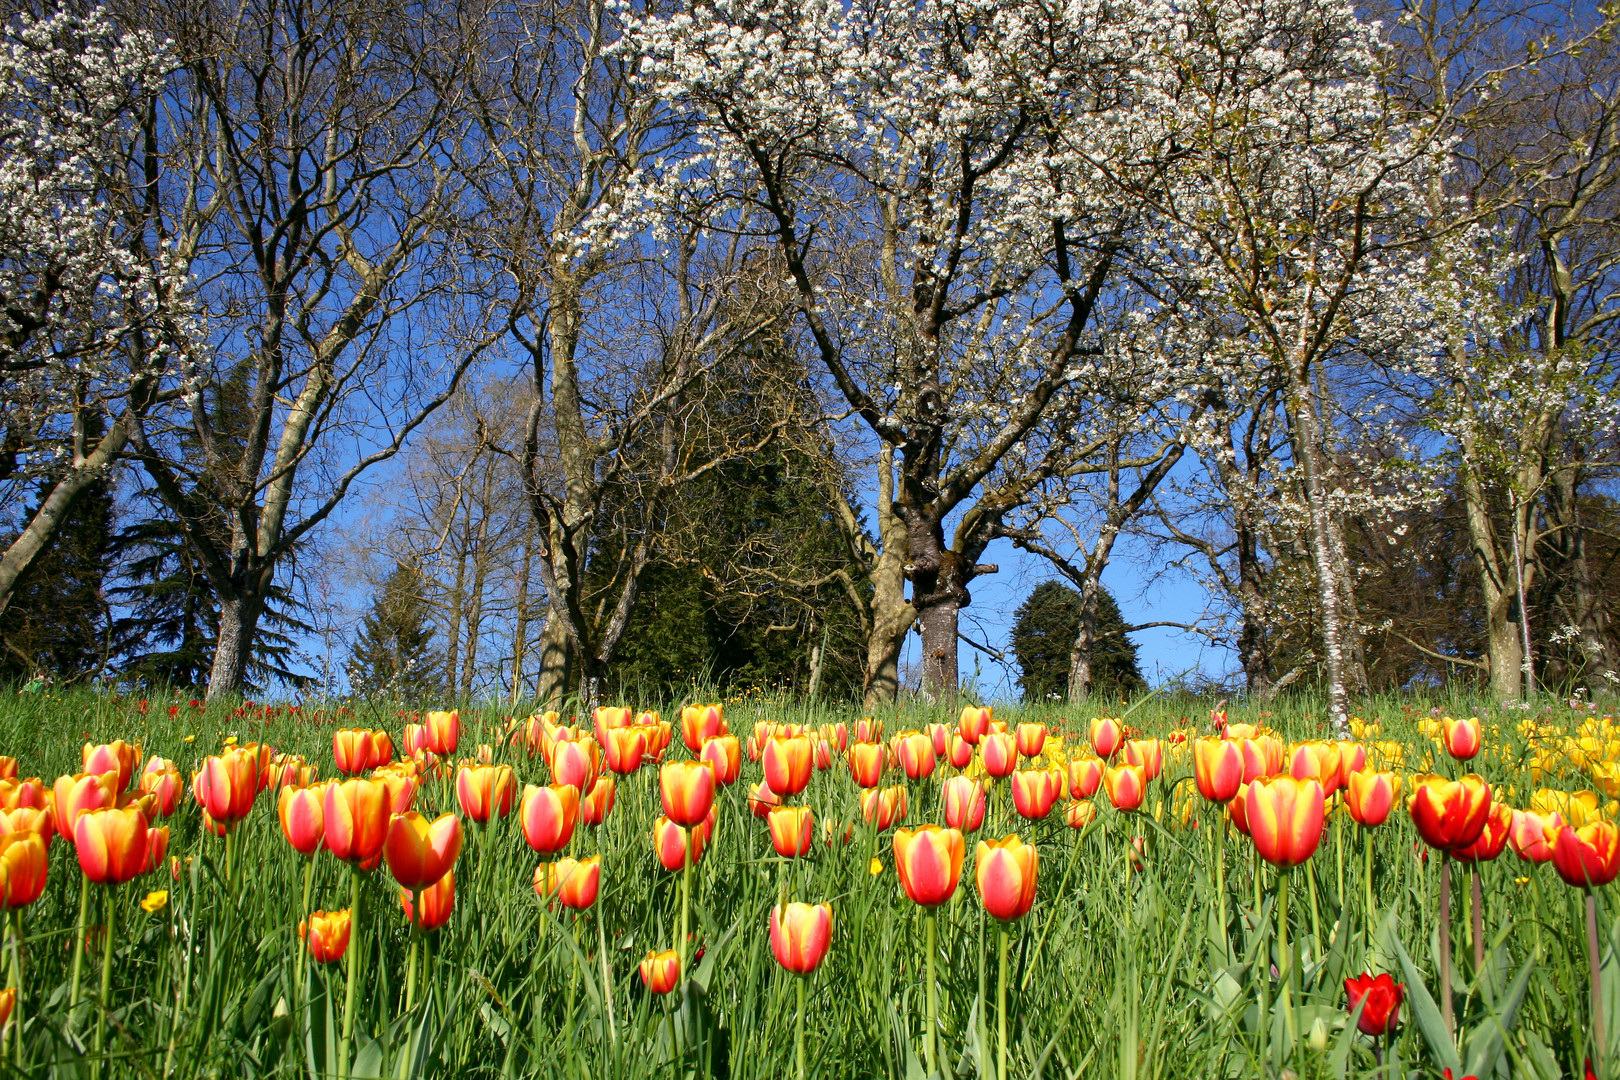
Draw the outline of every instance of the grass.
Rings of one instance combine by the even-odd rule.
[[[515,816],[469,833],[458,867],[455,916],[429,939],[414,1010],[404,1008],[409,932],[386,867],[364,877],[355,1076],[793,1078],[800,981],[777,967],[768,944],[769,909],[782,896],[832,904],[836,924],[828,960],[801,984],[808,1076],[920,1078],[923,1074],[924,913],[898,889],[890,837],[860,824],[857,789],[841,766],[816,775],[804,797],[818,821],[815,851],[800,861],[779,859],[743,799],[761,767],[744,759],[742,782],[722,792],[716,836],[692,874],[692,985],[682,1001],[646,993],[636,967],[650,949],[676,948],[680,876],[661,869],[650,841],[659,801],[655,768],[626,779],[604,827],[578,830],[577,853],[603,855],[602,896],[586,916],[549,912],[530,884],[539,858],[525,845]],[[1040,847],[1039,891],[1032,912],[1007,928],[1007,1077],[1437,1076],[1448,1055],[1416,997],[1438,996],[1437,857],[1427,858],[1404,811],[1370,832],[1335,814],[1310,865],[1290,872],[1286,921],[1278,927],[1278,873],[1256,862],[1248,840],[1228,831],[1217,872],[1212,810],[1191,787],[1191,762],[1170,754],[1141,814],[1114,812],[1099,791],[1096,822],[1082,832],[1065,828],[1062,807],[1038,823],[1016,818],[1004,783],[992,795],[986,837],[1016,831]],[[297,932],[306,865],[281,837],[270,792],[231,838],[235,878],[225,878],[225,843],[204,833],[190,793],[170,823],[180,877],[157,873],[90,900],[93,926],[102,900],[116,913],[105,1051],[95,1054],[102,934],[83,960],[86,1004],[69,1009],[81,876],[71,847],[54,842],[45,896],[21,913],[21,1004],[3,1049],[12,1075],[69,1077],[332,1076],[343,1006],[343,965],[301,964]],[[1508,853],[1481,868],[1486,961],[1475,969],[1464,874],[1452,892],[1459,1067],[1479,1060],[1499,1077],[1577,1076],[1589,1055],[1605,1077],[1620,1053],[1620,941],[1598,890],[1610,1053],[1592,1047],[1580,892]],[[122,737],[189,770],[229,738],[304,754],[332,777],[331,732],[337,726],[402,727],[394,706],[244,710],[86,694],[6,694],[0,698],[0,749],[19,758],[23,777],[79,771],[82,743]],[[998,928],[977,902],[971,838],[961,888],[938,913],[939,1047],[947,1076],[996,1076]],[[1437,755],[1417,725],[1431,710],[1484,716],[1490,730],[1477,769],[1516,807],[1537,787],[1587,789],[1594,781],[1573,767],[1534,776],[1520,717],[1459,698],[1367,701],[1357,709],[1404,749],[1406,772]],[[1398,1035],[1381,1047],[1346,1024],[1344,977],[1387,970],[1409,986]],[[745,737],[755,721],[853,722],[861,713],[761,701],[728,706],[731,731]],[[1326,724],[1321,703],[1304,698],[1230,716],[1272,726],[1289,739],[1321,736]],[[1151,699],[1128,718],[1148,736],[1206,724],[1208,702]],[[349,870],[323,851],[314,861],[312,907],[348,906]],[[499,740],[500,709],[464,710],[461,752]],[[908,823],[940,820],[936,777],[911,783]],[[997,710],[997,719],[1041,719],[1076,736],[1086,725],[1078,710]],[[911,706],[881,715],[888,732],[954,718],[954,711]],[[456,808],[450,781],[424,783],[416,807],[429,815]],[[503,749],[523,784],[549,781],[543,762]],[[849,845],[822,843],[823,825],[855,822]],[[1562,706],[1536,715],[1573,731],[1582,718]],[[149,914],[139,901],[164,888],[169,901]],[[1372,910],[1361,874],[1371,843]],[[678,733],[669,755],[687,757]]]

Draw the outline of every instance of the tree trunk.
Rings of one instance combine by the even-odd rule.
[[[262,611],[262,601],[256,596],[221,596],[219,610],[219,629],[206,697],[211,702],[241,694],[246,684],[246,672],[259,617]]]
[[[1321,456],[1320,428],[1311,400],[1311,388],[1306,374],[1291,364],[1289,404],[1295,435],[1294,446],[1304,473],[1304,487],[1310,522],[1309,542],[1317,575],[1322,625],[1321,632],[1327,675],[1330,717],[1336,735],[1347,735],[1349,714],[1346,682],[1346,661],[1341,606],[1339,573],[1332,547],[1330,512],[1323,484],[1323,464]]]
[[[823,656],[826,636],[824,627],[821,640],[817,640],[816,635],[817,627],[813,619],[809,627],[811,643],[809,656],[806,701],[813,704],[819,693],[824,658]]]
[[[1465,457],[1461,486],[1471,545],[1479,572],[1486,628],[1486,641],[1491,692],[1498,701],[1517,701],[1522,695],[1522,643],[1514,617],[1514,581],[1505,573],[1484,485],[1467,462],[1474,459],[1470,444],[1465,441]]]
[[[886,444],[879,455],[879,488],[876,511],[880,546],[869,572],[873,590],[870,605],[872,620],[863,670],[864,704],[868,708],[880,703],[894,702],[898,694],[898,659],[905,636],[916,621],[916,608],[905,597],[905,567],[909,554],[909,543],[904,523],[894,507],[894,449]]]
[[[1238,595],[1241,608],[1241,628],[1238,645],[1248,691],[1263,698],[1274,690],[1274,677],[1271,669],[1268,642],[1268,625],[1265,614],[1264,568],[1259,557],[1254,532],[1249,526],[1246,509],[1241,511],[1236,540],[1238,563]]]
[[[467,556],[466,543],[460,542],[455,576],[448,600],[445,663],[445,688],[447,695],[454,695],[458,685],[461,632],[465,600],[465,583]]]
[[[518,577],[518,585],[514,621],[513,648],[513,663],[511,679],[511,705],[514,710],[521,699],[524,684],[523,671],[526,653],[529,618],[528,608],[530,575],[532,556],[532,540],[526,539],[523,545]]]
[[[562,619],[554,610],[555,599],[548,608],[539,645],[540,655],[536,687],[536,697],[541,709],[561,709],[567,696],[573,675],[572,651],[569,636]]]
[[[922,639],[922,687],[936,702],[953,698],[959,689],[958,652],[959,605],[954,599],[947,597],[922,608],[917,617]]]

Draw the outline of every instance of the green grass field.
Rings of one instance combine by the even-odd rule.
[[[1456,1038],[1439,1026],[1438,853],[1428,855],[1401,802],[1387,824],[1367,831],[1333,812],[1314,858],[1290,872],[1286,921],[1278,927],[1278,875],[1237,832],[1193,788],[1191,760],[1172,748],[1140,814],[1115,811],[1099,790],[1095,821],[1082,831],[1065,827],[1063,807],[1033,823],[1015,815],[1004,781],[992,787],[985,837],[1017,832],[1040,848],[1039,883],[1033,910],[1007,927],[1005,1012],[998,1011],[1000,924],[984,915],[973,882],[973,837],[956,896],[937,912],[940,1070],[947,1076],[997,1076],[1000,1025],[1006,1023],[1006,1077],[1441,1076],[1578,1077],[1588,1057],[1599,1076],[1620,1075],[1620,944],[1611,889],[1596,889],[1607,1048],[1595,1045],[1581,891],[1509,851],[1479,867],[1484,962],[1476,968],[1467,874],[1458,866],[1451,895]],[[636,970],[647,951],[677,947],[681,875],[661,868],[651,842],[660,800],[655,766],[624,778],[605,826],[577,830],[577,853],[602,855],[602,894],[587,914],[549,910],[531,886],[538,857],[525,843],[515,816],[465,833],[453,918],[427,938],[414,1008],[405,1009],[410,933],[386,866],[365,875],[357,934],[354,1076],[672,1077],[793,1078],[799,1024],[810,1077],[924,1077],[924,912],[899,890],[890,835],[861,824],[857,788],[841,762],[815,775],[802,798],[817,819],[814,851],[803,860],[780,859],[744,800],[761,767],[744,757],[741,782],[720,791],[715,839],[692,872],[690,982],[684,995],[649,995]],[[7,944],[4,969],[22,993],[3,1047],[8,1069],[25,1076],[328,1076],[338,1072],[345,966],[300,963],[305,861],[283,840],[270,790],[231,837],[233,877],[225,877],[225,841],[205,833],[188,789],[170,824],[179,879],[159,871],[114,888],[91,887],[80,1007],[69,1008],[82,877],[72,847],[53,842],[45,895],[17,914],[23,939]],[[395,707],[245,710],[97,696],[6,693],[0,700],[0,751],[19,758],[21,777],[79,772],[83,743],[123,738],[190,771],[231,738],[305,755],[323,778],[333,777],[332,730],[343,725],[386,728],[398,744],[404,719]],[[1522,808],[1538,789],[1593,789],[1595,772],[1549,760],[1515,714],[1465,699],[1363,701],[1357,711],[1403,749],[1399,772],[1458,769],[1418,728],[1432,710],[1486,720],[1486,749],[1473,763],[1502,801]],[[784,896],[833,907],[832,950],[815,974],[799,979],[777,966],[768,941],[770,910]],[[1376,1043],[1347,1023],[1344,977],[1389,970],[1408,990],[1394,1037]],[[859,711],[746,702],[727,704],[729,729],[745,739],[756,721],[854,724]],[[1305,698],[1230,714],[1295,739],[1325,737],[1325,710]],[[1209,701],[1150,699],[1127,718],[1147,737],[1208,725]],[[324,851],[313,862],[311,908],[348,907],[350,870]],[[1062,710],[997,710],[997,720],[1045,720],[1073,752],[1089,717]],[[463,710],[460,758],[501,737],[500,709]],[[938,822],[940,771],[910,785],[907,823]],[[888,733],[956,719],[957,709],[910,707],[878,714]],[[423,782],[415,807],[429,816],[458,809],[450,777]],[[541,758],[497,745],[522,784],[550,782]],[[1559,705],[1531,715],[1575,738],[1590,716]],[[108,995],[101,995],[105,910],[113,913]],[[848,845],[821,842],[831,822],[855,824]],[[676,706],[662,710],[678,727],[669,758],[683,758]],[[140,901],[163,888],[168,902],[149,913]]]

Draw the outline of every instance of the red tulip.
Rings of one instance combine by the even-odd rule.
[[[824,959],[830,948],[832,928],[831,906],[825,904],[811,905],[795,902],[784,906],[772,906],[770,918],[770,943],[777,962],[790,973],[804,975],[812,973]]]
[[[966,706],[962,712],[958,727],[961,738],[970,745],[975,746],[989,730],[993,711],[988,707]]]
[[[601,826],[613,808],[616,791],[616,781],[611,777],[599,777],[591,789],[580,800],[580,818],[586,824],[592,826]]]
[[[801,736],[774,736],[765,743],[762,753],[765,780],[773,793],[784,797],[798,794],[807,788],[812,769],[812,747],[808,738]]]
[[[777,854],[784,857],[795,858],[808,854],[813,843],[813,817],[810,807],[787,806],[771,809],[766,818],[773,847]]]
[[[1477,774],[1469,774],[1454,782],[1432,775],[1417,778],[1408,805],[1409,813],[1422,839],[1432,847],[1444,850],[1464,848],[1476,841],[1489,820],[1492,795],[1489,785]]]
[[[681,718],[683,743],[695,754],[699,752],[706,740],[726,734],[727,730],[723,714],[723,704],[686,706],[682,711]]]
[[[365,771],[383,762],[374,760],[375,752],[372,731],[364,729],[337,729],[333,735],[333,752],[336,770],[345,775],[354,775]]]
[[[627,729],[634,725],[633,711],[628,707],[599,706],[594,710],[593,717],[594,732],[599,744],[606,748],[609,740],[606,734],[609,730]]]
[[[104,744],[85,743],[82,750],[83,772],[96,774],[112,772],[117,774],[115,790],[121,792],[127,789],[136,766],[140,760],[141,749],[120,739]]]
[[[13,777],[0,780],[0,809],[15,809],[19,807],[45,808],[47,804],[47,789],[40,778],[30,778],[22,780]],[[77,776],[58,778],[57,785],[61,784],[63,779],[69,780],[70,787],[79,780]],[[54,802],[58,808],[62,805],[59,800]],[[77,774],[81,776],[97,774]]]
[[[323,910],[314,911],[299,927],[300,937],[306,939],[311,956],[319,963],[331,963],[343,958],[349,943],[351,928],[350,910],[344,909],[328,913]]]
[[[460,725],[458,709],[448,711],[431,711],[426,714],[425,724],[427,739],[427,748],[437,754],[447,757],[455,754],[459,743]]]
[[[654,839],[655,849],[661,864],[667,870],[673,872],[683,870],[689,858],[692,865],[697,865],[712,836],[715,825],[715,818],[712,810],[710,816],[697,826],[687,829],[660,815],[654,826]]]
[[[1102,785],[1104,765],[1100,759],[1093,757],[1078,757],[1069,759],[1068,769],[1070,797],[1074,799],[1090,799]]]
[[[414,757],[418,753],[431,750],[430,741],[426,724],[416,724],[408,723],[403,726],[402,737],[402,743],[406,754]]]
[[[950,739],[947,751],[947,759],[954,768],[965,769],[973,759],[975,748],[974,744],[968,742],[959,734],[953,734]]]
[[[200,769],[193,779],[193,793],[196,800],[215,822],[228,829],[247,817],[251,810],[258,791],[258,764],[254,755],[243,749],[232,749],[220,755],[205,758]]]
[[[555,747],[550,766],[554,783],[573,786],[582,792],[590,790],[601,771],[601,750],[595,739],[589,736],[584,736],[576,740],[558,743]]]
[[[1244,762],[1241,745],[1215,736],[1205,736],[1193,742],[1193,750],[1195,781],[1200,793],[1205,799],[1215,802],[1227,802],[1235,795],[1238,788],[1243,782]]]
[[[19,807],[8,810],[0,810],[0,836],[16,832],[31,832],[37,834],[48,848],[56,833],[54,814],[52,810],[32,807]]]
[[[857,785],[862,788],[874,788],[880,784],[886,765],[886,750],[880,743],[856,742],[849,747],[847,757],[852,777]]]
[[[74,834],[79,864],[86,878],[98,884],[120,884],[130,881],[143,872],[148,846],[148,825],[145,816],[137,809],[102,808],[84,813],[76,821]]]
[[[553,785],[543,787],[525,784],[520,809],[520,821],[526,841],[533,850],[541,854],[555,853],[567,846],[572,836],[578,816],[579,791],[571,785]]]
[[[1350,774],[1344,796],[1345,807],[1351,818],[1364,827],[1375,827],[1382,824],[1388,817],[1399,794],[1400,778],[1395,773],[1364,770]]]
[[[1034,846],[1026,844],[1015,834],[993,841],[979,841],[976,850],[976,886],[986,912],[999,920],[1009,921],[1022,917],[1032,906],[1036,895],[1038,854]]]
[[[1018,813],[1026,819],[1037,820],[1047,817],[1065,786],[1065,778],[1061,769],[1048,769],[1020,771],[1012,773],[1011,780],[1014,806]]]
[[[1524,861],[1539,863],[1549,861],[1553,854],[1552,847],[1547,838],[1547,833],[1566,824],[1560,813],[1541,814],[1513,809],[1508,841],[1516,855]]]
[[[928,736],[918,731],[908,731],[896,737],[895,746],[897,761],[909,779],[915,780],[927,777],[933,772],[936,764],[932,741]]]
[[[1108,718],[1092,718],[1089,728],[1089,737],[1094,751],[1098,757],[1106,760],[1112,757],[1119,747],[1124,737],[1123,729],[1119,721]]]
[[[460,852],[463,838],[460,820],[454,814],[446,813],[430,821],[418,812],[395,813],[391,818],[385,839],[384,852],[389,870],[402,887],[412,890],[421,889],[441,879],[451,871]]]
[[[1032,758],[1041,754],[1047,735],[1047,729],[1045,723],[1019,723],[1016,728],[1015,736],[1018,753],[1025,758]]]
[[[169,826],[154,827],[148,826],[146,852],[142,864],[141,874],[154,872],[164,864],[167,855],[170,832]]]
[[[1246,788],[1245,811],[1249,833],[1261,857],[1279,867],[1291,867],[1304,862],[1315,852],[1322,834],[1325,817],[1325,798],[1321,783],[1315,779],[1297,780],[1289,775],[1251,782]]]
[[[1465,847],[1451,850],[1451,855],[1460,861],[1470,863],[1494,860],[1500,855],[1507,842],[1513,823],[1513,811],[1500,802],[1493,804],[1486,826],[1474,843]]]
[[[1545,834],[1552,847],[1552,863],[1559,876],[1567,883],[1575,886],[1600,887],[1609,884],[1620,874],[1620,831],[1612,822],[1597,820],[1577,828],[1568,825],[1550,827]]]
[[[893,842],[896,870],[903,890],[912,901],[926,907],[935,907],[948,901],[955,893],[965,859],[965,841],[962,833],[956,829],[927,824],[914,829],[897,829]]]
[[[748,798],[748,803],[751,813],[758,818],[765,819],[770,809],[781,804],[781,798],[772,791],[767,782],[763,781],[751,787]]]
[[[566,857],[552,863],[542,863],[534,874],[534,888],[538,895],[554,899],[563,906],[578,911],[586,910],[594,904],[599,893],[601,868],[601,855],[594,855],[581,861]]]
[[[1082,829],[1089,825],[1096,817],[1096,809],[1094,804],[1088,800],[1075,800],[1068,803],[1065,812],[1065,823],[1071,828]]]
[[[373,770],[371,779],[382,782],[387,789],[390,812],[394,814],[401,814],[411,809],[419,786],[414,773],[395,765]]]
[[[1326,795],[1331,796],[1337,788],[1340,776],[1340,764],[1338,747],[1335,743],[1323,741],[1307,741],[1295,745],[1289,753],[1289,772],[1296,780],[1316,779],[1322,786]]]
[[[651,992],[657,994],[668,994],[676,988],[680,979],[680,963],[678,954],[672,950],[666,950],[659,952],[649,951],[638,967],[644,986]]]
[[[985,772],[993,778],[1003,778],[1011,774],[1017,766],[1017,745],[1014,737],[1004,732],[991,731],[985,734],[979,744],[979,752]]]
[[[1350,776],[1367,768],[1367,756],[1365,747],[1358,743],[1349,741],[1338,742],[1340,773],[1338,786],[1341,790],[1348,786]]]
[[[340,860],[353,863],[363,870],[373,870],[381,860],[391,815],[387,786],[379,780],[351,779],[327,784],[323,808],[326,847]]]
[[[115,806],[117,799],[117,773],[110,772],[101,774],[83,774],[65,775],[57,778],[53,793],[55,808],[54,818],[56,831],[70,843],[74,843],[76,823],[79,817],[90,811]]]
[[[1404,998],[1404,984],[1397,983],[1386,973],[1375,977],[1370,974],[1344,980],[1348,1010],[1354,1012],[1358,1004],[1362,1004],[1362,1011],[1357,1023],[1358,1030],[1373,1037],[1385,1035],[1395,1027],[1398,1021],[1398,1012]]]
[[[441,879],[421,890],[421,912],[419,929],[425,932],[431,932],[443,926],[453,914],[455,895],[455,880],[453,871],[447,871]],[[400,894],[401,904],[408,922],[415,922],[417,918],[411,890],[402,888]]]
[[[48,867],[48,846],[44,837],[32,830],[18,830],[0,836],[0,908],[15,909],[29,906],[38,900],[43,893],[46,884]]]
[[[689,827],[697,824],[705,818],[714,804],[716,795],[716,780],[714,771],[701,761],[687,760],[667,763],[660,768],[660,793],[664,814],[678,824]]]
[[[284,836],[295,850],[305,856],[313,856],[319,849],[324,840],[325,831],[324,816],[324,800],[327,784],[317,784],[307,787],[283,787],[278,797],[278,816]]]
[[[1454,759],[1467,760],[1476,756],[1481,748],[1482,732],[1478,718],[1458,719],[1447,717],[1442,720],[1443,739],[1448,752]]]
[[[640,768],[647,753],[647,734],[642,728],[628,727],[612,727],[599,730],[599,739],[603,752],[603,759],[609,770],[622,775],[634,773]]]
[[[942,802],[945,821],[952,828],[968,833],[977,831],[982,825],[986,808],[986,796],[983,784],[978,780],[959,775],[947,779],[942,786]]]
[[[737,738],[728,734],[710,737],[704,741],[699,752],[699,760],[709,767],[714,774],[716,784],[727,787],[739,778],[742,754],[740,744]]]
[[[948,725],[936,722],[926,725],[925,732],[929,738],[936,758],[945,756],[948,752],[949,746],[954,733]]]
[[[1111,803],[1117,810],[1134,811],[1140,808],[1145,798],[1146,786],[1146,766],[1125,764],[1105,768],[1103,776],[1103,784]]]
[[[864,820],[879,831],[885,830],[898,821],[904,820],[908,809],[907,789],[902,786],[893,786],[883,789],[872,789],[862,792],[861,807]]]
[[[1150,781],[1157,778],[1162,772],[1163,758],[1162,743],[1156,739],[1127,740],[1124,745],[1124,760],[1126,764],[1143,766],[1146,778]]]
[[[493,816],[508,816],[512,810],[516,785],[512,768],[507,765],[487,765],[462,763],[458,768],[456,776],[457,799],[462,811],[473,821],[484,824]]]

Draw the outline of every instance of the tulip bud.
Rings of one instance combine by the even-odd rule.
[[[699,759],[713,771],[717,785],[728,786],[739,778],[742,754],[740,744],[736,737],[727,734],[706,738],[699,751]]]
[[[862,788],[874,788],[880,784],[886,764],[886,750],[880,743],[856,742],[849,747],[847,758],[852,777],[857,785]]]
[[[1068,763],[1069,793],[1072,799],[1090,799],[1101,786],[1103,778],[1104,763],[1098,758],[1088,756],[1071,758]]]
[[[976,850],[976,886],[986,912],[999,920],[1009,921],[1022,917],[1032,907],[1036,892],[1038,856],[1035,846],[1026,844],[1015,834],[993,841],[979,841]]]
[[[431,821],[419,813],[410,811],[392,815],[383,848],[389,870],[402,887],[411,890],[418,890],[440,880],[452,870],[461,848],[463,836],[460,820],[454,814],[446,813]]]
[[[453,914],[455,895],[455,880],[453,871],[447,871],[443,877],[420,891],[421,911],[419,929],[425,932],[431,932],[443,926]],[[401,888],[400,895],[403,911],[408,922],[415,922],[417,918],[416,909],[411,890]]]
[[[599,777],[591,789],[580,800],[580,819],[588,826],[601,826],[611,811],[615,802],[616,782],[612,777]]]
[[[689,827],[697,824],[705,818],[714,804],[716,793],[715,772],[702,762],[688,760],[666,763],[660,768],[660,793],[664,814],[678,824]]]
[[[944,724],[935,722],[926,725],[925,732],[930,740],[935,758],[942,757],[947,754],[953,732],[951,728]]]
[[[553,785],[545,787],[525,785],[520,810],[520,820],[525,839],[533,850],[541,854],[553,853],[567,846],[572,836],[578,816],[579,791],[571,785]]]
[[[966,833],[976,832],[982,825],[986,808],[986,797],[983,784],[978,780],[959,775],[947,779],[942,786],[942,798],[944,817],[948,826]]]
[[[0,836],[0,908],[15,909],[29,906],[38,900],[43,893],[47,881],[48,861],[48,847],[44,838],[32,830],[19,830]]]
[[[812,812],[809,807],[776,807],[768,812],[767,821],[773,847],[777,854],[784,857],[795,858],[808,854],[813,842],[813,827]]]
[[[722,704],[686,706],[681,712],[682,739],[687,748],[695,754],[699,752],[707,740],[727,733]]]
[[[801,736],[774,736],[766,742],[762,752],[765,780],[772,792],[780,796],[791,796],[802,792],[808,785],[812,769],[812,747],[808,738]]]
[[[952,767],[959,769],[965,769],[972,761],[976,745],[967,741],[959,734],[952,734],[947,751],[947,756]]]
[[[426,730],[426,747],[436,754],[447,757],[455,754],[459,743],[460,726],[458,709],[448,711],[431,711],[426,714],[424,726]]]
[[[534,886],[536,893],[544,898],[551,898],[564,906],[577,911],[586,910],[594,904],[599,893],[601,864],[600,854],[581,860],[565,857],[553,863],[541,863],[534,874]]]
[[[673,950],[665,950],[661,952],[649,951],[638,967],[644,986],[651,992],[657,994],[668,994],[676,988],[680,980],[680,967],[678,954]]]
[[[81,870],[90,881],[100,884],[120,884],[130,881],[143,872],[148,850],[148,827],[146,817],[137,809],[104,808],[89,811],[79,816],[75,826],[75,846]]]
[[[494,816],[507,816],[512,812],[516,784],[512,769],[507,765],[481,765],[464,763],[458,767],[456,777],[457,800],[464,814],[476,823],[485,824]]]
[[[832,917],[830,905],[811,905],[795,902],[782,906],[772,906],[770,918],[770,943],[777,962],[790,973],[804,975],[812,973],[825,958],[830,948]]]
[[[1065,812],[1065,821],[1068,826],[1075,829],[1083,829],[1095,819],[1096,813],[1095,805],[1088,800],[1073,800],[1067,806]]]
[[[955,893],[965,859],[965,841],[962,833],[956,829],[927,824],[914,829],[900,828],[894,836],[893,846],[897,873],[903,890],[912,901],[926,907],[935,907],[948,901]]]
[[[306,940],[312,958],[319,963],[332,963],[343,958],[348,946],[351,932],[350,912],[347,908],[329,913],[318,909],[299,925],[299,935]]]
[[[353,863],[363,870],[374,869],[382,857],[391,814],[387,787],[383,782],[366,779],[351,779],[326,785],[323,799],[324,835],[326,847],[340,860]]]

